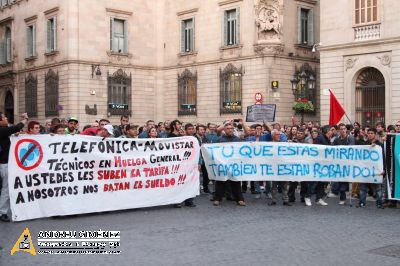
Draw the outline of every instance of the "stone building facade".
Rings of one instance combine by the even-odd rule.
[[[329,1],[321,1],[321,38],[322,46],[320,47],[321,67],[321,122],[329,122],[329,95],[326,89],[332,89],[348,114],[350,120],[359,122],[363,125],[375,125],[379,120],[388,125],[400,120],[400,32],[398,28],[400,24],[400,3],[396,0],[337,0],[333,6]],[[343,122],[348,123],[348,119],[344,117]]]
[[[159,121],[178,118],[183,121],[202,122],[220,122],[227,118],[237,118],[245,115],[247,106],[255,104],[255,93],[262,93],[264,103],[277,104],[276,120],[285,123],[291,123],[292,107],[294,100],[291,81],[296,71],[308,70],[319,80],[319,54],[312,52],[313,45],[319,41],[319,0],[154,0],[150,1],[128,0],[107,1],[75,0],[67,1],[5,0],[0,11],[0,110],[9,116],[27,111],[31,117],[40,121],[54,117],[76,116],[83,125],[100,118],[107,117],[116,124],[121,114],[130,114],[132,122],[141,124],[148,119]],[[305,119],[319,120],[319,94],[310,90],[310,97],[316,107],[316,112],[309,115]],[[271,88],[271,81],[279,81],[279,88]]]

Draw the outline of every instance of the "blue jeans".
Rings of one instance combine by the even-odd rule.
[[[382,184],[371,184],[372,188],[375,190],[376,198],[376,205],[378,206],[382,204],[383,193],[382,192]],[[366,200],[368,189],[368,185],[370,184],[364,183],[360,183],[360,203],[361,203],[365,205],[366,204]]]

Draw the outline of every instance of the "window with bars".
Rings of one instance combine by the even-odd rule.
[[[26,57],[28,58],[36,56],[36,26],[34,25],[29,25],[31,26],[27,26],[26,38],[26,48],[27,46]]]
[[[128,53],[128,21],[126,20],[111,18],[110,21],[110,49],[112,52],[119,53]]]
[[[355,0],[355,24],[362,24],[376,22],[378,21],[378,0]]]
[[[48,116],[58,116],[58,112],[60,107],[59,104],[59,78],[58,73],[55,73],[51,68],[45,76],[45,115]]]
[[[47,26],[46,45],[46,52],[48,53],[53,52],[57,50],[57,17],[53,17],[48,19],[47,20]]]
[[[32,75],[32,73],[28,73],[30,74],[25,78],[25,109],[29,117],[37,117],[37,78]]]
[[[239,44],[240,24],[240,8],[235,8],[237,9],[233,9],[224,11],[224,22],[223,26],[224,36],[224,45],[227,46],[235,45]]]
[[[312,9],[302,8],[303,7],[298,7],[298,44],[305,45],[309,45],[309,46],[314,44],[314,13]]]
[[[229,64],[222,72],[220,69],[220,113],[242,113],[242,68],[238,69],[231,64]]]
[[[197,73],[193,74],[187,69],[180,75],[178,75],[178,115],[197,115]]]
[[[194,17],[190,19],[182,20],[181,23],[181,52],[184,53],[193,52],[194,50]]]
[[[130,115],[131,113],[130,107],[131,97],[131,76],[128,76],[122,69],[118,69],[114,74],[108,76],[108,112],[112,115]]]

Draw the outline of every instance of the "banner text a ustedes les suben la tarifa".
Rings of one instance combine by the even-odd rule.
[[[198,168],[200,149],[197,139],[193,137],[187,137],[160,139],[101,138],[97,137],[74,135],[59,136],[43,135],[22,135],[11,139],[11,144],[8,169],[9,173],[9,186],[12,215],[13,220],[17,221],[59,215],[65,215],[146,207],[179,203],[188,198],[194,197],[199,194],[199,173]]]

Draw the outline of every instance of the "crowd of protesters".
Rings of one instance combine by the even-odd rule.
[[[0,221],[9,221],[8,172],[7,168],[10,145],[9,137],[13,134],[47,134],[56,135],[77,134],[102,137],[129,138],[166,138],[184,136],[193,136],[197,138],[200,144],[209,143],[255,141],[289,142],[328,145],[379,145],[383,148],[383,143],[386,139],[386,133],[400,133],[400,121],[387,127],[380,121],[374,127],[368,126],[361,127],[360,123],[348,124],[340,124],[336,126],[321,126],[315,122],[293,125],[282,125],[278,123],[249,125],[243,122],[243,119],[228,119],[220,124],[213,123],[201,124],[183,123],[178,120],[159,122],[149,120],[142,126],[129,123],[129,116],[121,115],[119,125],[112,125],[108,119],[101,119],[81,128],[78,119],[74,117],[63,119],[55,118],[46,121],[44,125],[36,121],[28,121],[27,114],[22,114],[20,123],[9,125],[7,117],[0,113],[0,175],[2,187],[0,197]],[[367,196],[375,198],[377,208],[391,207],[394,203],[388,200],[386,188],[381,184],[370,184],[354,183],[350,192],[348,182],[310,182],[262,181],[241,182],[233,181],[220,181],[210,182],[204,162],[200,157],[199,168],[202,177],[200,189],[202,193],[209,193],[214,206],[219,206],[224,198],[228,200],[233,200],[240,206],[246,206],[243,195],[250,187],[250,192],[260,199],[264,193],[271,206],[276,205],[278,201],[278,193],[282,196],[283,205],[290,206],[296,201],[296,190],[300,189],[300,201],[307,206],[312,206],[311,196],[315,194],[315,204],[323,206],[329,205],[325,202],[325,197],[339,197],[339,205],[346,205],[346,194],[359,199],[358,207],[365,207]],[[194,198],[183,201],[184,206],[195,207]],[[183,204],[175,204],[176,208]]]

